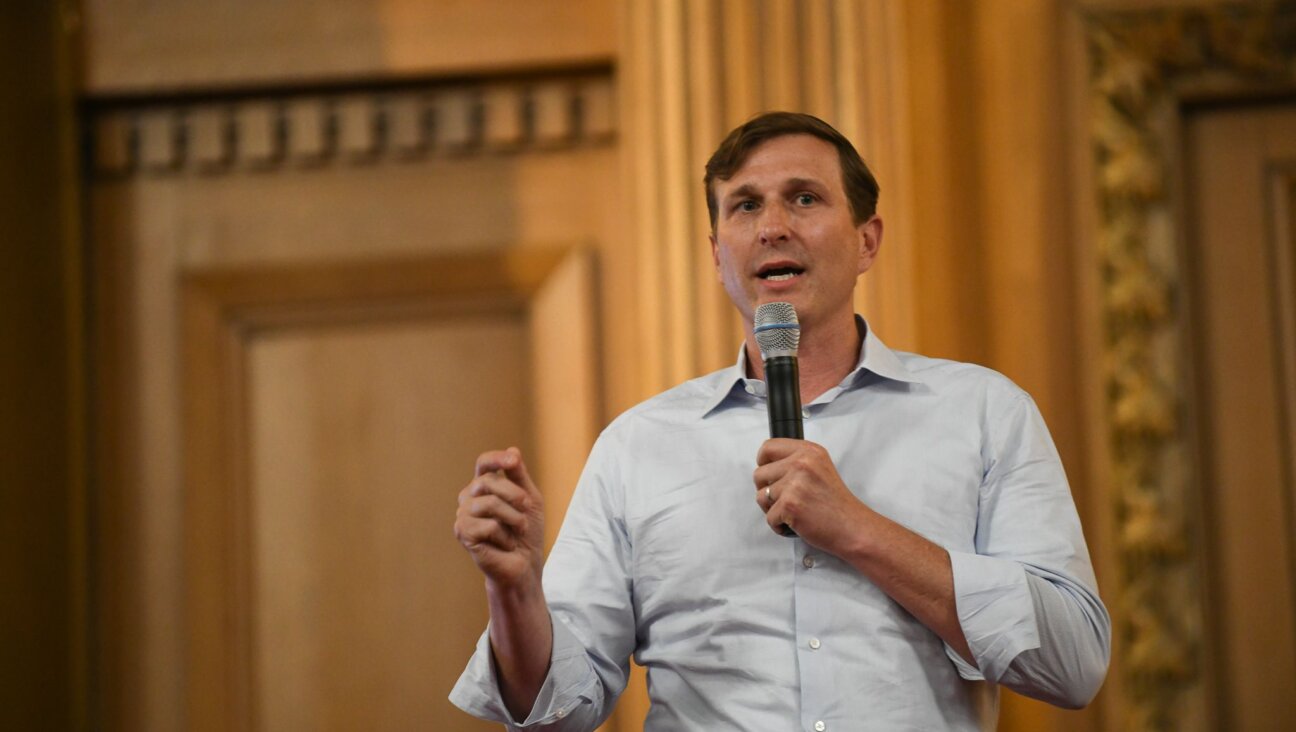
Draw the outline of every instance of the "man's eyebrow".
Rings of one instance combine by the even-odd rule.
[[[728,192],[724,197],[725,200],[731,200],[736,198],[759,197],[759,192],[754,184],[746,183]]]
[[[813,178],[790,178],[784,182],[784,189],[823,188],[825,183],[817,179]]]

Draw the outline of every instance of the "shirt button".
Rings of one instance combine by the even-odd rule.
[[[818,650],[821,646],[821,641],[817,638],[811,638],[809,642],[809,646],[811,649]]]
[[[803,566],[807,568],[813,568],[815,565],[815,561],[814,557],[810,556],[805,556],[802,561]]]
[[[748,385],[744,387],[746,392],[749,394],[754,394],[755,390],[753,386],[749,385]]]
[[[567,709],[559,709],[556,714],[557,719],[563,719],[567,713]]]
[[[822,721],[816,721],[814,725],[814,729],[818,732],[824,732],[826,729],[826,724]]]
[[[809,410],[807,408],[803,408],[802,413],[803,420],[804,419],[808,419],[810,416]]]

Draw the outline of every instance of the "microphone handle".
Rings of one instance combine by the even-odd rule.
[[[802,420],[802,408],[799,390],[799,371],[796,356],[776,356],[764,361],[770,436],[774,438],[804,439]]]
[[[783,438],[804,439],[799,383],[799,372],[797,358],[793,356],[775,356],[764,361],[770,438]],[[788,525],[781,525],[779,531],[783,536],[796,537],[795,533]]]

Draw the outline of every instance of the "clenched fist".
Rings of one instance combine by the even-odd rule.
[[[757,454],[758,467],[753,473],[757,503],[766,514],[767,522],[777,533],[782,525],[790,526],[807,543],[842,558],[851,542],[876,514],[852,494],[838,473],[830,455],[824,447],[811,441],[775,438],[763,443]]]
[[[530,478],[519,449],[512,447],[506,450],[484,452],[477,458],[474,479],[458,494],[459,505],[454,526],[456,538],[467,550],[489,582],[502,589],[539,586],[543,563],[543,507],[541,494]]]

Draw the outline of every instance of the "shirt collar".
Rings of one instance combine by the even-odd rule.
[[[917,384],[924,383],[905,367],[899,357],[877,337],[862,316],[856,314],[856,326],[864,335],[855,368],[844,378],[837,389],[841,390],[859,382],[863,373],[870,373],[888,380]],[[721,372],[711,393],[704,404],[701,416],[705,417],[715,410],[737,389],[742,389],[750,380],[758,389],[763,389],[764,384],[757,380],[747,378],[747,356],[745,344],[740,344],[736,363]]]

